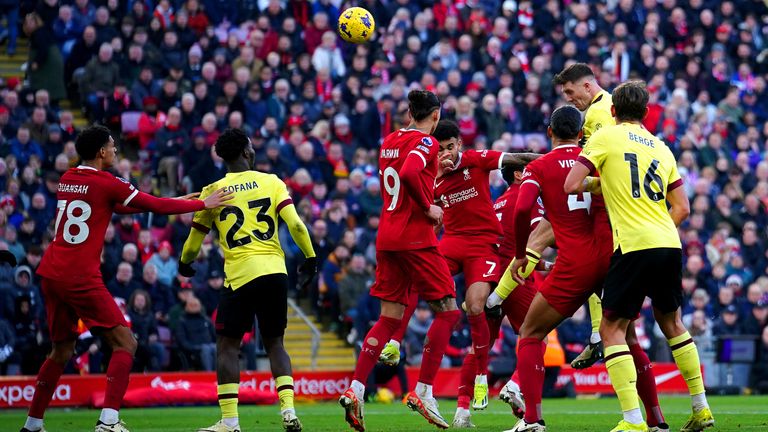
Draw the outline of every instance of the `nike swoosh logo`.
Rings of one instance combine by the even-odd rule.
[[[489,273],[491,274],[485,273],[484,272],[483,277],[488,277],[495,276],[495,273]]]
[[[674,378],[680,374],[679,370],[674,370],[676,371],[671,371],[660,375],[655,378],[656,384],[657,386]]]
[[[443,185],[444,181],[443,179],[442,181],[438,182],[435,183],[435,188],[438,188],[442,183]]]
[[[489,346],[487,345],[483,345],[485,346],[477,346],[476,349],[483,349]]]

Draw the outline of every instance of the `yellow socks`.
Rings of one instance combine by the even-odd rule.
[[[642,423],[642,415],[639,409],[639,399],[636,387],[637,373],[628,345],[613,345],[605,348],[605,363],[614,389],[616,393],[626,420],[634,424]],[[640,416],[638,421],[636,416]]]
[[[518,285],[514,280],[509,269],[515,261],[513,260],[508,268],[503,274],[497,286],[494,291],[502,300],[506,299]],[[526,278],[532,274],[540,260],[540,254],[532,249],[526,249],[526,255],[528,259],[528,263],[525,268],[520,271],[520,275]]]
[[[234,426],[237,425],[238,413],[238,399],[239,383],[231,383],[229,384],[219,384],[217,388],[218,400],[221,410],[223,420],[228,420],[228,423],[232,423],[234,418]]]
[[[593,334],[599,334],[600,325],[602,316],[602,306],[600,297],[596,294],[592,294],[588,300],[589,309],[591,321],[592,331]]]
[[[294,393],[293,380],[292,376],[280,376],[275,378],[275,383],[279,398],[280,407],[281,413],[289,410],[294,411]]]
[[[687,332],[668,340],[675,362],[688,386],[690,395],[695,397],[695,401],[699,401],[698,405],[702,405],[706,408],[706,400],[700,401],[703,397],[698,395],[703,395],[705,391],[704,385],[701,373],[700,362],[697,349],[689,333]]]

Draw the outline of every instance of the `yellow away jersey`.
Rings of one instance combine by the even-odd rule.
[[[281,209],[292,202],[284,182],[274,175],[255,171],[246,171],[234,173],[227,173],[224,178],[205,187],[201,193],[200,200],[222,187],[234,193],[234,198],[223,207],[196,212],[192,224],[199,230],[206,232],[215,224],[224,254],[225,284],[235,289],[258,277],[270,274],[286,273],[285,258],[278,237],[278,215]]]
[[[597,169],[601,179],[601,185],[614,235],[614,248],[621,247],[622,253],[655,248],[682,248],[678,232],[668,211],[665,199],[667,192],[682,185],[675,158],[665,143],[654,136],[640,124],[622,123],[618,125],[604,127],[591,136],[580,156],[580,161]]]
[[[603,127],[615,125],[615,121],[611,113],[612,97],[609,92],[603,90],[595,96],[585,114],[583,129],[583,137],[582,142],[585,144],[594,133]]]

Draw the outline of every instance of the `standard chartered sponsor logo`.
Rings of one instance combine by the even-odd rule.
[[[470,199],[479,195],[478,191],[473,187],[468,189],[448,195],[448,199],[450,206],[466,200]]]
[[[297,396],[302,395],[338,395],[343,393],[349,386],[351,382],[349,377],[338,379],[310,379],[302,377],[294,380],[294,390]],[[276,392],[274,379],[264,380],[260,380],[254,378],[241,382],[241,388],[249,388],[261,391]]]
[[[0,403],[4,403],[10,407],[21,401],[31,402],[36,388],[32,385],[6,385],[4,386],[0,386]],[[53,400],[59,400],[66,401],[71,399],[71,389],[69,385],[62,384],[57,386],[53,396]]]

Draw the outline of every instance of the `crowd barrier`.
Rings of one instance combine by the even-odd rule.
[[[138,407],[180,405],[205,405],[217,403],[215,372],[187,372],[183,373],[159,373],[133,374],[124,402],[125,407]],[[53,397],[51,406],[62,407],[99,407],[103,404],[105,380],[103,375],[65,375],[61,379]],[[349,385],[352,379],[352,371],[294,372],[294,384],[297,400],[331,400],[337,398]],[[557,386],[573,382],[576,393],[591,394],[611,394],[613,390],[604,365],[598,365],[585,370],[575,370],[568,367],[561,368]],[[241,377],[240,400],[242,404],[272,404],[277,402],[274,380],[268,372],[242,372]],[[30,405],[35,389],[35,377],[28,376],[0,377],[0,409],[13,408],[25,408]],[[658,363],[653,366],[659,393],[687,393],[687,387],[674,363]],[[432,390],[436,397],[456,398],[459,379],[459,368],[441,369]],[[418,368],[407,368],[410,386],[417,382]],[[395,380],[388,385],[395,391],[400,391]]]

